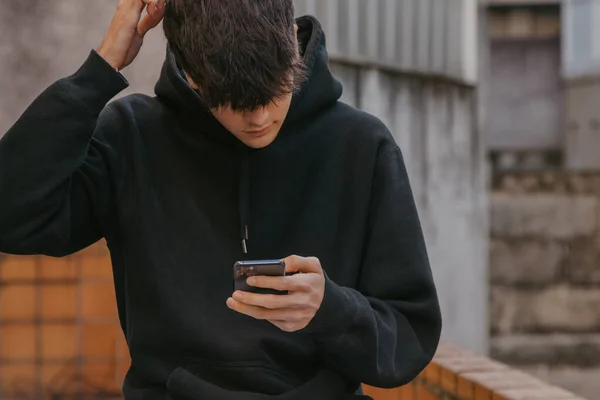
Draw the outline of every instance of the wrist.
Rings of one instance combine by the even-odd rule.
[[[320,307],[311,322],[301,332],[316,335],[336,335],[345,332],[352,323],[357,319],[359,311],[358,303],[349,289],[342,288],[333,281],[325,273],[325,287],[324,296]]]
[[[112,60],[108,53],[103,47],[104,46],[100,46],[96,51],[96,53],[106,61],[111,67],[117,71],[120,71],[120,65],[116,62]]]

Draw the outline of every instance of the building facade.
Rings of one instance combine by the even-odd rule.
[[[600,273],[600,159],[599,110],[600,86],[597,81],[600,70],[600,0],[530,1],[493,1],[489,4],[489,33],[491,40],[490,90],[488,100],[489,127],[485,131],[486,151],[492,162],[490,270],[491,294],[491,355],[590,398],[597,398],[600,388],[597,377],[600,372]]]

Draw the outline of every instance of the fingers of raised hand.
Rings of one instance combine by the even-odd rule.
[[[147,9],[148,13],[142,19],[138,25],[137,31],[140,36],[144,36],[148,31],[156,27],[160,23],[164,16],[165,8],[165,0],[143,0],[148,2]]]

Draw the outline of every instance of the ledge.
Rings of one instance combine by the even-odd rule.
[[[390,390],[386,390],[369,387],[365,387],[365,393],[371,396],[375,400],[586,400],[563,389],[546,383],[529,375],[511,368],[504,364],[479,356],[448,343],[442,343],[432,363],[410,384],[401,388]]]

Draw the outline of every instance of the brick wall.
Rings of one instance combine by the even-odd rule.
[[[105,245],[101,243],[70,257],[64,258],[0,256],[0,398],[17,399],[50,398],[54,395],[66,400],[70,394],[79,399],[85,398],[86,393],[118,395],[125,372],[129,363],[126,345],[118,323],[109,257]]]
[[[492,231],[490,263],[491,289],[491,356],[532,373],[542,378],[591,398],[597,398],[600,388],[600,301],[600,174],[544,173],[503,174],[496,177],[491,202],[491,217]]]
[[[449,344],[441,344],[433,363],[411,384],[401,388],[392,390],[385,390],[366,387],[364,391],[376,400],[584,400],[574,394],[558,387],[550,385],[528,374],[512,369],[506,365],[483,357],[478,356]]]

